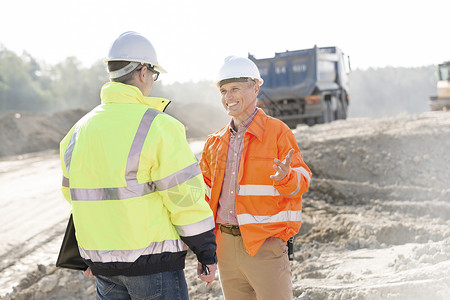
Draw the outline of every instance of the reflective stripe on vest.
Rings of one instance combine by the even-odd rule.
[[[241,196],[278,196],[281,194],[271,185],[239,185],[238,193],[237,194]]]
[[[64,157],[64,161],[66,168],[66,169],[69,174],[70,165],[73,151],[75,143],[78,138],[78,136],[81,126],[79,125],[78,124],[76,128],[75,128],[65,152]]]
[[[71,195],[71,199],[74,201],[80,200],[81,201],[115,200],[122,200],[146,195],[157,191],[161,191],[169,189],[187,181],[188,180],[201,174],[198,164],[197,162],[177,172],[157,181],[148,182],[136,185],[128,185],[124,187],[112,188],[102,188],[86,189],[72,188],[70,189]]]
[[[243,196],[277,196],[281,195],[276,188],[271,185],[239,185],[238,195]],[[288,195],[282,195],[290,197],[295,195],[299,190],[301,186],[300,184],[301,180],[301,175],[304,175],[308,182],[309,185],[310,181],[310,177],[309,174],[304,167],[301,167],[291,169],[298,173],[298,183],[295,191]]]
[[[210,217],[205,219],[199,222],[193,224],[183,225],[174,225],[179,235],[185,237],[194,236],[205,232],[214,228],[215,227],[214,218],[213,216]]]
[[[301,210],[297,211],[282,211],[274,215],[266,216],[256,216],[249,214],[241,214],[237,215],[239,225],[252,224],[257,223],[255,224],[274,223],[278,222],[297,221],[301,221],[302,217],[302,211]]]
[[[299,167],[297,168],[293,168],[293,170],[297,171],[297,172],[302,174],[303,175],[304,175],[308,182],[308,184],[310,184],[311,178],[307,170],[303,167]]]
[[[142,118],[131,146],[127,161],[125,176],[127,185],[125,187],[109,188],[92,188],[86,189],[70,188],[71,200],[76,201],[122,200],[146,195],[156,191],[160,191],[169,189],[187,181],[201,174],[201,172],[197,162],[162,179],[155,181],[138,184],[137,173],[139,166],[140,157],[143,146],[149,130],[154,119],[160,112],[149,108],[144,114]],[[80,126],[77,126],[74,131],[64,157],[67,170],[69,172],[73,149],[79,133]],[[69,179],[63,179],[63,186],[69,186]]]
[[[132,262],[136,261],[139,257],[143,255],[158,254],[165,252],[169,252],[173,253],[187,250],[187,247],[181,239],[175,240],[167,240],[159,242],[153,242],[147,247],[142,249],[130,250],[86,250],[80,247],[79,246],[80,254],[83,258],[92,260],[94,262],[110,263],[113,262]]]
[[[310,183],[310,178],[309,174],[306,169],[302,167],[297,167],[299,168],[292,168],[296,173],[297,171],[298,183],[296,190],[287,196],[287,197],[291,197],[295,195],[300,190],[301,184],[301,175],[303,174],[307,180],[308,182],[308,186]]]
[[[69,187],[69,179],[64,176],[63,175],[62,186],[65,187]]]
[[[74,201],[89,201],[112,200],[122,200],[137,197],[143,196],[151,193],[156,190],[153,182],[149,182],[134,186],[130,186],[114,188],[98,188],[86,189],[70,188],[71,200]]]
[[[209,187],[205,182],[205,193],[208,198],[211,198],[211,187]]]
[[[152,109],[147,109],[142,118],[135,136],[131,146],[129,154],[127,159],[127,163],[125,175],[127,186],[132,185],[138,185],[137,173],[139,166],[140,157],[144,143],[148,134],[148,132],[154,119],[160,112]]]

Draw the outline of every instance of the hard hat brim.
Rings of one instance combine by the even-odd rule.
[[[106,64],[110,61],[125,61],[134,62],[138,62],[142,64],[149,64],[153,66],[155,70],[161,73],[168,73],[164,68],[158,65],[156,65],[150,62],[134,59],[128,58],[122,57],[124,58],[106,58],[102,61]]]

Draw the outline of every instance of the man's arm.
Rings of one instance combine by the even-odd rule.
[[[300,197],[302,194],[308,192],[310,181],[312,174],[310,170],[304,162],[301,156],[297,142],[293,133],[289,130],[284,133],[277,141],[281,158],[285,158],[283,162],[276,158],[274,161],[276,164],[274,167],[276,173],[270,177],[273,179],[273,186],[283,195],[289,197]]]
[[[182,124],[172,119],[167,120],[157,136],[152,138],[152,142],[158,144],[158,148],[152,156],[154,166],[151,171],[151,177],[156,186],[157,191],[161,195],[164,205],[170,213],[171,222],[181,238],[196,255],[199,261],[204,264],[210,265],[217,263],[216,252],[216,245],[214,231],[214,221],[212,212],[208,204],[205,200],[205,186],[199,165],[187,142]],[[169,116],[159,115],[157,118],[166,118]]]

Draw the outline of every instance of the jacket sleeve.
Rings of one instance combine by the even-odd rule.
[[[160,114],[155,120],[160,119],[157,126],[152,125],[150,139],[155,146],[152,156],[153,160],[151,172],[151,179],[155,183],[156,189],[160,195],[164,205],[168,211],[170,220],[181,238],[197,256],[198,260],[203,263],[212,263],[216,261],[216,246],[214,232],[214,221],[212,212],[208,204],[204,201],[205,189],[202,174],[197,160],[186,140],[184,128],[182,124],[168,116]]]
[[[297,198],[308,191],[312,173],[303,160],[297,142],[293,133],[289,130],[285,130],[278,140],[278,148],[279,160],[284,161],[291,148],[295,151],[292,158],[288,174],[282,181],[273,181],[273,185],[280,193],[286,197],[292,197]]]
[[[186,237],[181,236],[181,238],[186,245],[196,254],[198,261],[204,264],[212,264],[217,263],[216,250],[217,246],[216,245],[216,239],[214,229],[209,230],[209,231],[202,233],[198,235]]]
[[[209,154],[208,150],[210,142],[210,139],[208,139],[205,144],[202,154],[201,160],[200,162],[200,166],[205,184],[205,199],[208,203],[210,202],[212,186],[211,177],[211,169],[209,164],[209,160],[208,158]]]
[[[72,127],[72,128],[63,139],[60,143],[60,156],[62,172],[62,185],[61,190],[65,199],[71,204],[71,198],[69,186],[70,181],[69,178],[69,174],[68,169],[66,165],[65,158],[65,153],[70,141],[75,128],[75,126]]]

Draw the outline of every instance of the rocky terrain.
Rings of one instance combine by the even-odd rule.
[[[386,118],[357,118],[309,127],[300,125],[294,130],[304,159],[314,173],[310,189],[303,199],[303,225],[295,240],[295,260],[291,262],[295,300],[341,299],[422,299],[450,299],[450,113],[430,112],[421,114]],[[94,280],[82,276],[81,272],[59,269],[54,266],[70,208],[59,193],[61,174],[56,146],[65,131],[71,124],[53,124],[37,120],[35,116],[11,114],[0,118],[0,156],[0,208],[0,241],[0,299],[96,299]],[[207,290],[195,274],[196,263],[193,254],[189,253],[185,270],[191,299],[223,299],[218,280]],[[199,155],[204,137],[191,142],[192,150]],[[47,146],[39,148],[28,143],[38,141],[47,141]]]

